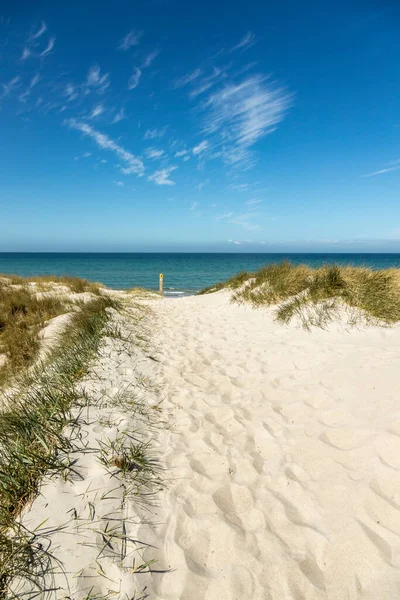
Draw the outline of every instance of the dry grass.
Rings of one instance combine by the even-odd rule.
[[[319,268],[312,268],[306,265],[295,265],[287,261],[267,266],[254,273],[242,273],[223,284],[219,284],[213,289],[204,290],[204,294],[217,289],[228,288],[235,290],[232,299],[238,302],[249,302],[254,306],[277,305],[276,316],[277,320],[287,323],[294,317],[298,317],[306,329],[312,325],[323,326],[339,314],[341,308],[351,309],[351,321],[355,323],[359,319],[387,324],[392,324],[400,321],[400,269],[374,270],[362,267],[331,265],[325,265]]]
[[[33,283],[37,285],[37,289],[49,289],[48,285],[52,284],[60,286],[62,285],[68,287],[72,292],[77,293],[89,292],[94,294],[98,294],[103,285],[99,283],[76,277],[66,276],[45,275],[37,276],[23,277],[16,275],[4,274],[0,276],[0,281],[7,282],[13,285],[25,285],[29,283]]]
[[[40,340],[39,333],[50,319],[70,311],[73,303],[68,296],[68,291],[75,293],[89,292],[98,297],[100,293],[100,286],[77,278],[62,277],[56,278],[46,277],[35,277],[24,279],[18,276],[0,276],[0,353],[5,359],[5,363],[1,366],[4,361],[0,361],[0,385],[32,364],[38,356],[40,348]]]
[[[9,584],[17,576],[31,583],[36,595],[43,578],[51,568],[52,558],[37,541],[35,533],[24,530],[18,520],[21,509],[36,496],[41,477],[46,473],[64,472],[67,467],[62,458],[70,450],[71,440],[62,434],[67,425],[73,427],[76,420],[70,409],[83,398],[75,383],[87,373],[91,360],[95,357],[108,320],[110,307],[118,307],[114,300],[103,296],[85,305],[75,314],[68,331],[64,333],[62,346],[54,350],[47,365],[38,365],[19,381],[20,392],[9,399],[4,395],[0,399],[4,403],[0,421],[0,598],[8,598]]]

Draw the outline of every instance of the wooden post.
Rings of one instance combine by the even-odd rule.
[[[163,295],[163,274],[160,274],[159,279],[159,289],[160,295]]]

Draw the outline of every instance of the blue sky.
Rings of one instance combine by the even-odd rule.
[[[393,0],[279,1],[244,0],[188,2],[173,0],[64,2],[3,0],[0,11],[0,251],[346,251],[400,251],[400,4]]]

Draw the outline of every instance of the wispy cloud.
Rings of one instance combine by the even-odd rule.
[[[199,204],[199,202],[193,202],[191,206],[190,205],[190,210],[195,210],[196,208]]]
[[[31,56],[32,53],[30,49],[31,48],[25,47],[24,46],[20,59],[22,61],[26,59],[30,56]]]
[[[47,26],[45,22],[43,20],[42,22],[38,29],[30,36],[29,41],[31,41],[39,38],[44,34],[47,29]]]
[[[248,183],[245,183],[241,184],[233,184],[229,186],[232,189],[236,191],[243,192],[247,191],[249,189],[249,185]]]
[[[244,50],[254,45],[255,41],[255,36],[250,30],[239,42],[238,44],[231,48],[230,52],[233,52],[240,49]]]
[[[113,181],[114,184],[119,187],[123,187],[124,185],[125,184],[121,181]]]
[[[89,116],[90,119],[92,119],[97,117],[104,113],[105,109],[103,105],[101,104],[97,104],[99,105],[94,106]]]
[[[89,69],[86,82],[87,87],[96,89],[99,93],[103,93],[109,86],[110,84],[109,78],[109,74],[107,73],[102,74],[100,67],[97,63]]]
[[[240,163],[244,166],[250,166],[253,162],[249,149],[258,141],[275,130],[277,125],[283,120],[293,100],[292,95],[288,93],[286,89],[269,81],[267,77],[253,74],[240,83],[231,83],[225,86],[217,92],[210,95],[207,101],[203,103],[202,107],[205,113],[205,122],[203,133],[213,138],[214,144],[218,144],[222,149],[222,156],[226,163],[233,165]]]
[[[198,78],[202,73],[201,69],[198,68],[196,69],[190,73],[182,77],[175,80],[173,84],[175,88],[181,88],[192,82]]]
[[[155,50],[149,53],[145,58],[141,66],[142,69],[148,68],[158,55],[159,55],[160,51],[157,49],[155,49]]]
[[[123,174],[131,174],[133,173],[139,176],[142,176],[144,172],[144,166],[142,160],[128,151],[104,134],[98,131],[86,123],[73,119],[67,119],[66,124],[71,128],[80,131],[85,135],[89,137],[101,148],[115,153],[126,165],[125,167],[121,167],[120,170]]]
[[[363,176],[364,177],[371,177],[383,174],[400,169],[400,165],[393,164],[395,165],[391,166],[382,169],[375,172],[373,172]],[[395,160],[394,163],[396,162]]]
[[[260,229],[260,225],[258,223],[254,223],[253,220],[259,217],[258,213],[252,212],[248,213],[245,213],[233,216],[227,221],[231,224],[234,224],[242,227],[247,230],[256,230]]]
[[[131,90],[135,89],[138,86],[142,72],[138,67],[135,67],[134,72],[130,78],[129,77],[128,85],[128,89]]]
[[[71,83],[68,83],[62,93],[63,96],[67,98],[67,102],[71,102],[77,98],[79,94],[77,90],[76,86]]]
[[[182,157],[188,154],[188,150],[180,150],[182,151],[177,151],[174,156],[177,157]]]
[[[194,155],[198,155],[206,151],[209,145],[207,140],[205,140],[203,141],[192,149],[192,151]]]
[[[132,29],[126,36],[122,39],[118,48],[124,51],[129,50],[132,46],[136,46],[139,45],[141,37],[142,37],[143,33],[144,32]]]
[[[225,220],[230,218],[234,215],[232,214],[234,213],[231,212],[227,213],[220,215],[216,217],[216,220]]]
[[[209,179],[207,179],[199,183],[196,187],[197,190],[201,191],[205,186],[209,184]]]
[[[167,126],[164,127],[160,129],[155,129],[147,130],[143,138],[144,140],[153,139],[162,138],[165,134],[167,130]]]
[[[51,53],[54,47],[55,43],[55,37],[53,37],[49,39],[47,47],[40,53],[40,57],[44,57]]]
[[[155,171],[150,177],[149,175],[148,180],[153,182],[159,185],[175,185],[175,182],[170,179],[170,174],[178,168],[176,166],[172,166]]]
[[[159,149],[155,148],[148,148],[146,151],[146,153],[147,157],[154,160],[155,159],[159,159],[163,157],[165,153],[164,150]]]
[[[114,124],[118,123],[126,117],[124,108],[121,108],[114,117],[111,123]]]
[[[246,205],[254,205],[262,203],[264,201],[261,199],[253,199],[245,202]]]
[[[220,79],[225,76],[227,67],[221,68],[214,67],[212,74],[202,79],[194,89],[193,88],[189,94],[189,98],[195,98],[199,96],[217,84]]]
[[[242,243],[241,241],[237,240],[229,239],[228,242],[229,243],[236,245],[241,245]]]
[[[232,212],[230,212],[216,217],[216,220],[224,220],[228,223],[240,226],[248,230],[255,230],[260,229],[259,223],[254,223],[254,220],[259,217],[259,214],[254,212],[250,212],[239,214],[235,214]]]
[[[28,87],[27,88],[24,92],[19,95],[19,100],[22,102],[26,102],[28,97],[30,96],[32,90],[38,83],[40,79],[40,76],[38,72],[31,80]]]
[[[2,93],[1,97],[5,97],[9,95],[15,88],[19,87],[20,83],[20,76],[15,76],[6,84],[1,84],[3,89],[3,93]]]

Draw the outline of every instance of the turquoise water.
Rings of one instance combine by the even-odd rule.
[[[374,268],[400,267],[400,254],[243,254],[147,253],[131,253],[127,254],[105,253],[100,254],[88,253],[0,253],[0,273],[10,273],[25,276],[47,274],[76,276],[103,283],[110,288],[125,289],[137,286],[153,289],[158,289],[159,274],[164,273],[164,287],[167,295],[179,295],[193,293],[218,281],[225,280],[243,270],[253,271],[264,265],[288,259],[297,264],[306,263],[312,266],[318,266],[325,263],[363,265]]]

